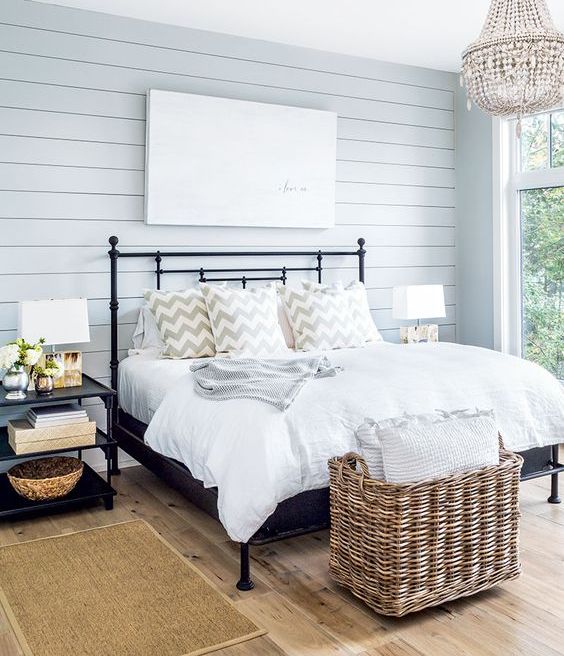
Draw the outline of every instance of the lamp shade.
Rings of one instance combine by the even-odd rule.
[[[59,300],[49,299],[51,300],[25,301],[19,303],[19,317],[18,334],[32,344],[36,342],[43,336],[47,345],[71,344],[89,342],[90,338],[87,303],[86,299],[67,299]]]
[[[398,319],[409,320],[444,317],[446,317],[443,285],[412,285],[408,286],[393,287],[393,317]]]

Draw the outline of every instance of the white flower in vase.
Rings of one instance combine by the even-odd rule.
[[[36,347],[28,349],[24,352],[24,358],[23,358],[25,366],[34,366],[40,359],[43,352],[41,347]]]
[[[9,344],[5,346],[0,348],[0,369],[7,370],[11,369],[15,365],[19,358],[19,346],[16,344]]]

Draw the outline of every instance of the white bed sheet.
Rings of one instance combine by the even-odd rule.
[[[168,391],[172,389],[178,380],[186,375],[193,360],[177,360],[160,358],[161,351],[156,349],[147,349],[136,351],[130,351],[131,355],[120,362],[118,372],[119,405],[123,410],[143,423],[149,424]]]
[[[139,360],[120,364],[121,380],[127,380],[133,395],[123,404],[123,391],[120,387],[120,402],[125,409],[141,419],[138,406],[143,405],[146,411],[143,419],[152,418],[145,436],[146,442],[156,451],[185,463],[195,477],[203,481],[206,487],[217,486],[219,517],[233,541],[247,541],[275,509],[279,502],[303,491],[328,485],[327,459],[357,448],[353,431],[367,416],[379,420],[405,413],[423,413],[438,409],[452,410],[473,407],[494,410],[507,447],[517,451],[564,441],[564,388],[548,372],[532,363],[484,349],[447,343],[403,345],[379,343],[364,348],[336,350],[326,353],[331,362],[345,369],[337,377],[310,381],[286,413],[254,400],[210,401],[195,394],[188,361]],[[134,394],[148,383],[153,387],[141,403]],[[124,371],[143,370],[142,378],[125,376]]]

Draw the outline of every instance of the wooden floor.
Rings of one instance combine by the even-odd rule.
[[[114,479],[119,493],[115,509],[111,513],[100,507],[44,518],[0,524],[0,545],[119,522],[135,517],[147,520],[202,571],[235,600],[240,610],[269,632],[267,636],[214,653],[223,656],[325,656],[340,655],[385,656],[540,655],[545,656],[564,654],[564,506],[547,505],[548,479],[522,485],[522,543],[523,577],[495,590],[400,620],[380,618],[330,580],[327,572],[328,534],[323,532],[252,549],[252,566],[256,588],[252,592],[240,593],[234,587],[238,571],[238,552],[219,524],[197,509],[142,467],[123,470],[122,475]],[[20,651],[4,617],[0,617],[0,656],[16,656]]]

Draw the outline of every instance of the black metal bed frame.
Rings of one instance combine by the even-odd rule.
[[[200,282],[218,282],[231,281],[240,282],[244,289],[250,281],[280,281],[286,285],[289,272],[316,272],[318,282],[322,282],[323,261],[326,256],[355,256],[358,260],[358,276],[360,283],[365,281],[365,239],[357,239],[358,249],[349,251],[329,251],[317,250],[295,251],[149,251],[120,252],[117,248],[119,240],[115,235],[109,239],[110,276],[111,354],[110,364],[111,386],[117,392],[118,348],[118,258],[153,258],[155,263],[156,288],[160,289],[162,275],[167,274],[196,274]],[[186,466],[170,458],[159,454],[146,445],[143,439],[146,425],[119,409],[119,400],[113,407],[114,435],[122,449],[182,493],[197,506],[218,520],[217,501],[217,490],[204,487],[202,482],[194,478]],[[329,524],[329,499],[328,488],[301,493],[280,503],[275,511],[247,543],[241,543],[240,577],[236,588],[248,591],[254,587],[250,574],[249,545],[258,545],[327,528]],[[316,265],[309,267],[283,267],[163,268],[164,258],[265,257],[299,257],[315,257]],[[525,480],[551,475],[550,503],[560,503],[558,492],[558,474],[564,470],[564,466],[558,462],[558,445],[522,452],[525,462],[521,479]],[[112,472],[119,473],[116,449],[112,457]]]

